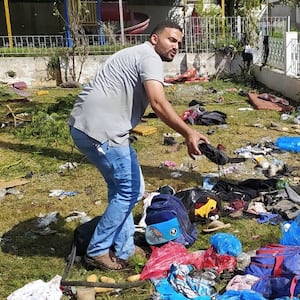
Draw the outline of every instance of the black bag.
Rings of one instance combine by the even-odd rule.
[[[101,218],[101,216],[98,216],[85,223],[81,224],[75,229],[73,237],[72,246],[72,247],[75,246],[76,248],[76,256],[84,256],[85,254],[91,238],[94,232],[97,225]]]
[[[179,191],[174,195],[180,199],[187,210],[191,222],[202,223],[207,223],[209,217],[218,214],[220,217],[222,214],[222,206],[221,201],[216,192],[210,191],[205,190],[199,187],[191,188]],[[208,208],[208,214],[202,217],[196,214],[196,209],[206,205],[210,199],[216,202],[213,207]]]
[[[259,192],[269,192],[276,189],[276,185],[277,179],[272,178],[270,179],[259,179],[253,178],[255,179],[249,179],[236,183],[228,182],[224,180],[220,180],[214,185],[213,190],[217,192],[220,197],[223,201],[231,202],[237,199],[241,199],[247,201],[249,201],[259,196]]]
[[[228,123],[226,121],[227,115],[224,113],[220,111],[212,111],[210,112],[204,112],[202,113],[196,118],[195,123],[197,125],[219,125]]]

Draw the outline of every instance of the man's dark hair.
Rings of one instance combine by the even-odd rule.
[[[150,35],[150,38],[153,34],[157,34],[161,32],[166,28],[172,28],[180,30],[181,32],[183,31],[180,25],[177,23],[170,20],[165,20],[156,25],[154,29],[152,31]]]

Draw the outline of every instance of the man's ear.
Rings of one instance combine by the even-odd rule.
[[[154,33],[155,34],[151,34],[153,35],[150,37],[151,44],[156,45],[158,41],[158,35]]]

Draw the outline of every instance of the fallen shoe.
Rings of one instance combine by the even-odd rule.
[[[201,143],[198,145],[200,152],[204,155],[210,160],[218,165],[224,165],[230,162],[230,158],[222,151],[214,147],[210,144],[205,143]]]
[[[229,223],[225,224],[222,222],[218,220],[215,220],[213,221],[209,224],[207,228],[202,230],[203,232],[207,233],[223,229],[231,227],[231,224]]]

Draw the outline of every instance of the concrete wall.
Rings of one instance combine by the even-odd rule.
[[[300,79],[298,78],[287,76],[282,72],[278,70],[272,69],[266,66],[260,70],[260,66],[253,66],[254,73],[257,80],[262,83],[269,88],[276,91],[300,104]]]
[[[15,58],[0,58],[0,82],[11,83],[18,81],[24,81],[30,87],[36,88],[41,87],[50,87],[56,84],[54,80],[49,80],[47,69],[48,58],[40,58],[19,57]],[[214,75],[222,59],[221,55],[215,55],[215,53],[206,53],[204,54],[178,54],[172,63],[164,63],[164,70],[165,76],[173,76],[185,72],[188,68],[195,67],[198,71],[199,75]],[[253,70],[258,81],[270,88],[295,101],[300,103],[300,79],[295,78],[285,75],[280,71],[264,67],[260,70],[259,66],[253,65]],[[98,69],[108,56],[89,56],[84,66],[80,82],[85,83],[92,79]],[[242,62],[239,56],[235,60],[226,62],[225,66],[225,70],[230,73],[239,72]],[[16,78],[10,78],[6,72],[11,71],[16,72]],[[64,78],[64,73],[62,73]]]
[[[54,81],[49,79],[47,72],[47,65],[49,58],[42,58],[20,57],[13,58],[0,58],[0,81],[5,82],[14,82],[18,80],[26,82],[27,85],[31,87],[48,86],[56,85]],[[173,62],[170,63],[164,62],[164,71],[166,76],[173,76],[182,73],[192,66],[196,67],[200,71],[199,74],[215,74],[215,62],[214,55],[207,54],[199,55],[192,55],[178,54],[175,58]],[[89,56],[84,66],[80,80],[81,83],[85,83],[92,79],[101,65],[106,60],[108,56]],[[7,73],[9,71],[13,71],[17,74],[15,78],[10,78]],[[77,75],[79,72],[79,63],[77,60]],[[62,76],[64,81],[64,69],[62,69]]]

